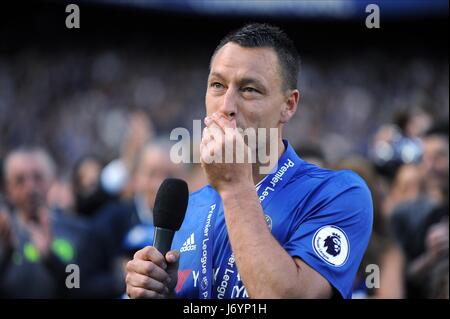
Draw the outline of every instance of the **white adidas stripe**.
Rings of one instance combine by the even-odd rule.
[[[180,250],[180,252],[191,251],[197,250],[196,249],[195,241],[194,237],[194,233],[193,232],[183,244]]]

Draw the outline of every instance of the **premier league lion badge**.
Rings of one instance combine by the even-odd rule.
[[[344,265],[348,258],[349,253],[350,249],[350,245],[347,237],[344,231],[338,227],[331,225],[327,225],[317,230],[313,238],[312,244],[315,252],[322,259],[330,265],[338,267]]]

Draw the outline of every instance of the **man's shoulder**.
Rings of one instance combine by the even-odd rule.
[[[365,182],[359,175],[352,171],[347,169],[341,170],[332,170],[327,168],[323,168],[306,162],[305,161],[301,168],[296,173],[293,180],[293,184],[299,187],[303,186],[304,187],[310,188],[310,190],[327,188],[327,190],[333,189],[339,191],[356,187],[364,189],[368,189]]]
[[[298,209],[308,215],[314,212],[321,212],[326,213],[332,210],[336,214],[340,212],[346,216],[350,216],[352,212],[360,217],[361,212],[368,215],[372,215],[372,197],[370,191],[365,182],[359,175],[350,170],[334,170],[326,169],[315,166],[314,167],[297,175],[291,187],[288,191],[290,200],[296,202],[291,205],[298,207]],[[304,216],[303,213],[298,216]]]

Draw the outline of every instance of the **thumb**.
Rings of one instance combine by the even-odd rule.
[[[168,270],[173,269],[178,269],[179,260],[180,254],[179,252],[175,250],[170,250],[172,251],[167,252],[165,257],[168,264]]]
[[[170,287],[171,286],[175,287],[178,277],[178,275],[179,262],[180,254],[178,251],[174,250],[168,252],[167,252],[165,256],[166,257],[167,265],[168,265],[166,270],[172,280]]]

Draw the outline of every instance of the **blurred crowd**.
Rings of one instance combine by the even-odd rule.
[[[203,119],[208,59],[208,55],[188,54],[181,60],[174,56],[124,48],[115,50],[86,50],[47,52],[28,48],[15,55],[0,55],[0,159],[1,163],[0,214],[0,298],[122,298],[125,292],[124,265],[138,249],[153,242],[152,210],[159,185],[167,177],[178,177],[187,180],[191,193],[207,183],[199,164],[173,164],[169,157],[170,146],[169,133],[175,127],[192,128],[192,119]],[[299,77],[299,85],[302,95],[298,112],[286,128],[286,136],[302,158],[321,166],[336,169],[352,169],[364,178],[372,192],[375,209],[373,235],[354,285],[354,298],[449,298],[449,257],[448,182],[449,160],[448,124],[448,59],[425,56],[393,57],[382,51],[355,53],[344,52],[331,58],[304,56]],[[80,269],[80,288],[67,289],[67,264],[77,264]],[[378,267],[380,278],[371,277],[374,264]]]

